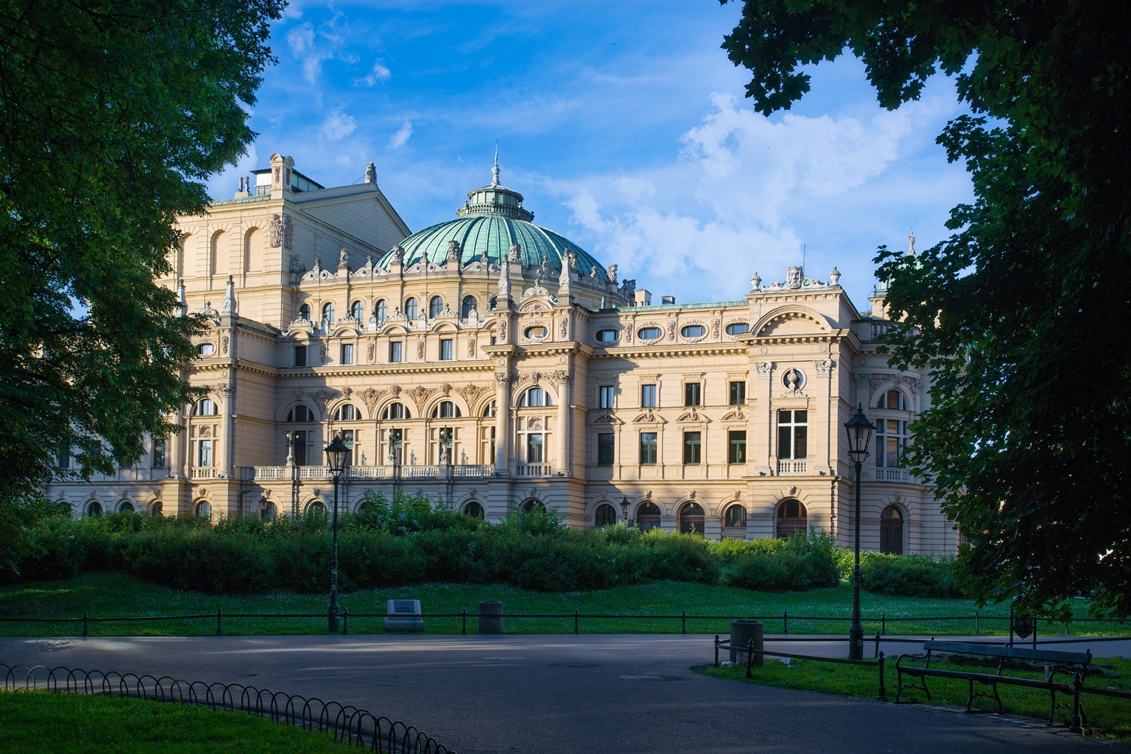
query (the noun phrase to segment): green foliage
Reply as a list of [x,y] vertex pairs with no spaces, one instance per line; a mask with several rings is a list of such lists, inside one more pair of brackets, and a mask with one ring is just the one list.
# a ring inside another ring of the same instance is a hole
[[4,104],[0,111],[0,386],[0,500],[4,506],[29,495],[57,474],[56,451],[70,448],[84,473],[113,471],[113,460],[130,465],[140,456],[144,432],[161,438],[176,430],[169,416],[191,397],[180,371],[193,354],[188,336],[200,327],[196,318],[175,316],[175,294],[155,281],[171,271],[169,258],[178,241],[173,219],[180,214],[202,213],[207,201],[203,180],[240,156],[254,135],[245,122],[264,68],[272,59],[267,44],[271,20],[281,17],[284,0],[213,0],[155,3],[139,0],[0,0],[0,71]]
[[797,533],[789,540],[774,540],[781,543],[773,548],[755,549],[740,553],[723,576],[723,584],[755,590],[776,592],[797,591],[836,586],[840,580],[836,557],[836,549],[829,536],[814,532],[808,536]]
[[[972,111],[951,121],[939,138],[951,161],[964,161],[973,182],[975,202],[952,210],[949,239],[913,258],[880,247],[878,277],[888,285],[893,365],[931,366],[931,405],[912,426],[915,439],[908,458],[916,473],[934,481],[936,496],[965,536],[959,555],[964,586],[981,602],[1019,597],[1021,609],[1050,612],[1076,594],[1088,594],[1118,617],[1131,615],[1131,508],[1126,501],[1131,482],[1130,351],[1113,345],[1111,326],[1131,318],[1131,184],[1125,178],[1131,170],[1131,60],[1126,53],[1131,17],[1121,3],[1072,0],[1053,4],[938,2],[746,0],[742,20],[723,44],[732,61],[753,70],[748,93],[763,114],[787,108],[809,89],[804,67],[850,51],[862,59],[882,105],[890,109],[916,97],[938,68],[955,79],[959,99]],[[1082,384],[1081,369],[1095,378]]]
[[869,553],[861,562],[861,588],[874,593],[895,596],[924,597],[957,597],[962,596],[955,575],[955,560],[948,558],[938,559],[915,555],[903,556]]

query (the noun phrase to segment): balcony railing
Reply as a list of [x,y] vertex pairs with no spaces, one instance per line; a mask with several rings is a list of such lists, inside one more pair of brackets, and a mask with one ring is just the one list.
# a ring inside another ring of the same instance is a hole
[[516,475],[519,477],[547,477],[552,476],[552,470],[550,464],[521,464],[517,466]]
[[[449,477],[460,479],[480,479],[490,477],[495,469],[493,465],[387,465],[383,466],[348,466],[343,475],[346,479],[363,481],[399,478],[404,479],[444,479]],[[291,479],[291,466],[255,466],[253,467],[241,467],[240,474],[242,481],[285,481]],[[297,477],[301,480],[327,480],[332,479],[329,468],[320,466],[299,466]]]
[[190,477],[193,479],[212,479],[217,478],[217,473],[215,468],[209,467],[193,467],[190,471]]
[[906,482],[910,481],[910,476],[908,470],[899,468],[885,468],[876,468],[876,480],[886,482]]
[[798,475],[807,473],[807,461],[803,460],[778,460],[778,475]]

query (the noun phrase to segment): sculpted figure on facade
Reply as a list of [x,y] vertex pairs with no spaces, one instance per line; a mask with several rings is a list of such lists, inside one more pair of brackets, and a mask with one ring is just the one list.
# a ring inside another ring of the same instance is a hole
[[791,266],[787,268],[786,287],[790,289],[798,289],[802,287],[803,281],[803,268],[799,266]]
[[271,219],[268,225],[267,234],[271,247],[282,247],[284,238],[283,232],[282,217],[277,213],[272,215]]
[[369,162],[366,167],[365,174],[365,183],[370,184],[377,184],[377,174],[374,162]]
[[446,262],[451,263],[453,262],[457,264],[459,263],[461,256],[461,247],[459,241],[455,240],[449,240],[446,255]]
[[521,246],[517,243],[510,244],[508,258],[510,262],[521,262]]
[[510,273],[508,264],[502,264],[500,267],[500,274],[497,291],[499,297],[510,296]]
[[283,226],[282,247],[289,250],[293,248],[294,230],[293,223],[291,217],[288,215],[283,218]]
[[344,247],[340,248],[338,265],[339,269],[344,269],[348,271],[349,267],[349,262],[350,256],[348,250]]
[[405,253],[404,249],[398,244],[396,244],[391,248],[392,254],[392,258],[394,263],[401,263],[403,264]]
[[617,286],[617,274],[619,266],[617,264],[613,264],[607,267],[607,274],[609,282],[613,287]]

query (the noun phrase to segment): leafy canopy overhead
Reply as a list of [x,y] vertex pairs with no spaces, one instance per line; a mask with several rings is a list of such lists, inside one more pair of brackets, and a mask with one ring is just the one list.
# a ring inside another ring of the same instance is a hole
[[1098,604],[1124,617],[1131,611],[1131,354],[1117,335],[1131,317],[1131,147],[1127,134],[1131,112],[1131,15],[1117,2],[955,2],[749,0],[739,24],[723,43],[732,61],[754,72],[747,91],[763,114],[787,108],[810,88],[801,66],[834,59],[846,51],[862,59],[882,106],[893,108],[920,95],[926,79],[940,71],[952,76],[971,113],[950,121],[939,139],[952,161],[964,160],[973,181],[976,202],[952,210],[949,239],[914,259],[881,248],[879,277],[888,283],[891,317],[902,321],[889,338],[896,364],[933,367],[932,407],[918,417],[910,459],[916,470],[934,479],[944,509],[961,527],[967,588],[982,601],[1019,597],[1023,608],[1054,609],[1072,595],[1095,592]]
[[169,272],[168,253],[176,246],[175,215],[201,212],[208,200],[201,180],[241,155],[253,136],[245,121],[264,67],[273,61],[267,45],[270,20],[281,17],[282,0],[0,0],[0,329],[0,502],[26,497],[56,473],[57,452],[73,452],[84,472],[112,470],[112,458],[125,465],[139,458],[143,433],[161,437],[173,430],[167,415],[191,397],[180,371],[192,352],[187,336],[198,326],[193,318],[176,316],[174,293],[155,284],[155,277]]

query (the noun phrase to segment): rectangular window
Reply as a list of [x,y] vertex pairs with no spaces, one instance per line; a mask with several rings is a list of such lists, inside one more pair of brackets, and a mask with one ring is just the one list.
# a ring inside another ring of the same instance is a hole
[[340,363],[344,365],[352,365],[354,362],[354,344],[342,344],[340,351]]
[[693,432],[684,432],[684,444],[683,463],[689,465],[700,464],[702,459],[701,440],[701,432],[695,431]]
[[608,409],[614,408],[615,398],[615,386],[609,385],[604,385],[599,387],[599,408]]
[[403,360],[403,342],[390,342],[389,347],[389,363],[401,363]]
[[746,462],[746,431],[730,431],[728,434],[728,464],[741,464]]
[[152,447],[152,468],[164,468],[166,465],[166,439],[154,439]]
[[598,434],[597,453],[597,464],[600,466],[612,466],[615,462],[615,435],[612,433],[603,433]]
[[294,367],[303,367],[307,366],[307,345],[296,345],[294,348]]
[[454,341],[451,339],[444,339],[440,341],[440,349],[439,356],[440,360],[454,360]]
[[58,469],[69,469],[71,464],[71,453],[69,441],[64,441],[60,446],[56,458],[56,464]]
[[348,465],[354,466],[358,465],[357,460],[358,453],[360,449],[355,443],[355,434],[354,430],[343,430],[341,433],[343,442],[351,451],[347,458]]
[[300,466],[307,466],[307,431],[295,431],[293,434],[293,444],[292,448],[295,465]]
[[654,408],[658,406],[657,399],[657,385],[653,384],[645,384],[641,386],[641,407],[646,408]]
[[887,419],[881,419],[876,422],[877,427],[876,442],[876,467],[881,468],[897,468],[901,466],[901,460],[908,441],[908,422],[904,421]]
[[778,410],[778,459],[805,459],[807,455],[807,410]]
[[746,382],[731,381],[729,388],[729,405],[744,405],[746,402]]
[[198,452],[197,467],[207,468],[213,465],[213,440],[200,440],[198,443]]
[[644,432],[640,434],[640,465],[655,465],[657,462],[657,433],[653,432]]
[[543,462],[544,455],[543,450],[543,435],[540,433],[527,434],[527,463],[534,464],[538,464]]
[[697,383],[685,383],[685,406],[701,406],[701,384],[696,382]]

